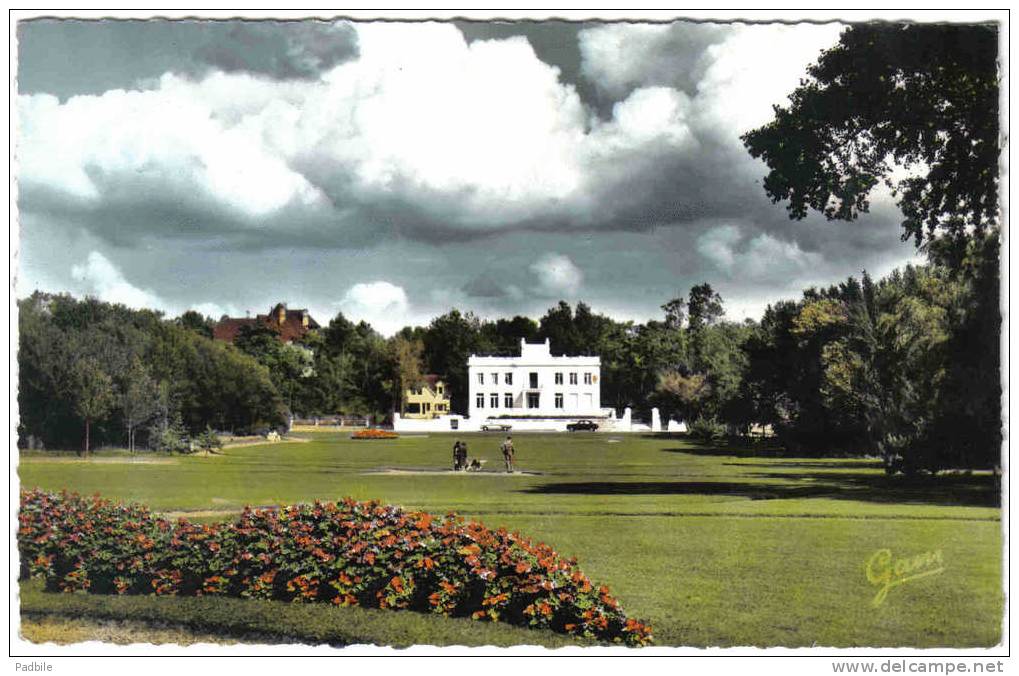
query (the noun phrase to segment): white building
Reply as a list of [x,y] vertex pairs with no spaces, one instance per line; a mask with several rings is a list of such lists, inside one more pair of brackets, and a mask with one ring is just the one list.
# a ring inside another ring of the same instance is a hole
[[471,355],[468,362],[469,380],[469,417],[472,421],[505,417],[538,418],[576,418],[604,416],[600,400],[600,356],[552,356],[549,343],[529,344],[522,338],[520,357],[504,357]]

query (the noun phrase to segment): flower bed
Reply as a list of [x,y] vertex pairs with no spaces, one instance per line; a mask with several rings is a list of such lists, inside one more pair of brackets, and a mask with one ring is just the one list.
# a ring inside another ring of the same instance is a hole
[[22,577],[40,574],[51,591],[195,596],[217,595],[414,610],[546,629],[635,647],[652,643],[651,627],[626,616],[605,586],[597,587],[578,569],[575,559],[564,559],[546,544],[536,544],[504,529],[493,530],[452,514],[440,517],[373,502],[314,503],[273,510],[246,510],[231,524],[197,525],[182,519],[174,523],[151,514],[146,508],[64,493],[54,494],[37,490],[22,492],[18,537]]
[[391,431],[371,428],[355,431],[351,436],[352,439],[395,439],[399,437],[399,434]]

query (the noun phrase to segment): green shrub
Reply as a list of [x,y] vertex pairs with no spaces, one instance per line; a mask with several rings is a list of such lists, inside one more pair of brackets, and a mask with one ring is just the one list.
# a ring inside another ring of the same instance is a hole
[[166,453],[188,453],[192,450],[183,425],[178,417],[170,420],[167,424],[158,424],[151,428],[149,446],[156,451]]
[[196,440],[197,447],[207,453],[217,451],[221,449],[223,444],[219,436],[208,426],[206,430],[199,435]]
[[699,417],[690,424],[689,431],[690,436],[694,438],[709,442],[717,443],[725,440],[727,436],[727,431],[726,426],[715,418]]
[[546,544],[536,544],[504,529],[494,530],[451,514],[439,517],[372,502],[313,503],[272,510],[246,510],[231,524],[197,525],[182,519],[174,523],[154,516],[143,507],[68,494],[51,494],[36,490],[22,493],[18,538],[23,575],[41,575],[52,591],[193,596],[214,595],[409,610],[513,624],[634,646],[651,644],[651,627],[626,616],[605,586],[595,587],[572,559],[566,560]]

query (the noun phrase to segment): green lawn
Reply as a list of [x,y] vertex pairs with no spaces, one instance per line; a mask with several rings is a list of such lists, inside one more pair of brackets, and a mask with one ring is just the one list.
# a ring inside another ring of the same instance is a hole
[[[229,448],[223,456],[185,457],[139,462],[117,455],[86,460],[23,454],[19,472],[23,487],[60,488],[142,502],[165,513],[194,512],[198,519],[224,519],[242,506],[341,498],[375,499],[439,513],[454,510],[494,526],[507,526],[578,557],[582,568],[597,582],[608,584],[630,615],[651,621],[658,645],[713,646],[987,646],[999,643],[1003,608],[1000,510],[991,476],[951,476],[922,481],[886,477],[876,461],[754,457],[739,449],[710,448],[679,439],[603,434],[515,434],[519,468],[533,474],[500,474],[499,435],[459,435],[470,443],[469,455],[487,459],[483,474],[432,474],[450,465],[453,435],[406,436],[393,441],[352,441],[346,434],[313,433],[313,441]],[[940,550],[945,571],[894,587],[879,607],[870,605],[878,589],[866,579],[866,561],[878,550],[889,549],[897,559]]]

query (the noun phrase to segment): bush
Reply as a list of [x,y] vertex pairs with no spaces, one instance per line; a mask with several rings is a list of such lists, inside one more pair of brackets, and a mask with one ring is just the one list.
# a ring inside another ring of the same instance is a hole
[[207,453],[218,451],[222,448],[222,442],[219,436],[208,426],[206,430],[199,435],[196,440],[198,448],[199,448]]
[[725,440],[727,435],[727,431],[724,424],[714,418],[699,417],[692,422],[689,428],[689,433],[691,437],[708,442],[716,443]]
[[154,451],[166,453],[190,453],[192,449],[186,431],[178,417],[170,420],[168,424],[162,425],[154,425],[150,432],[149,444]]
[[18,537],[22,577],[40,574],[51,591],[192,596],[214,595],[409,610],[507,623],[633,646],[650,645],[652,638],[650,626],[627,617],[604,585],[596,588],[571,559],[564,559],[547,545],[534,543],[504,529],[493,530],[451,514],[442,518],[372,502],[313,503],[272,510],[245,509],[234,523],[207,525],[156,518],[146,508],[68,494],[51,494],[36,490],[22,493]]

